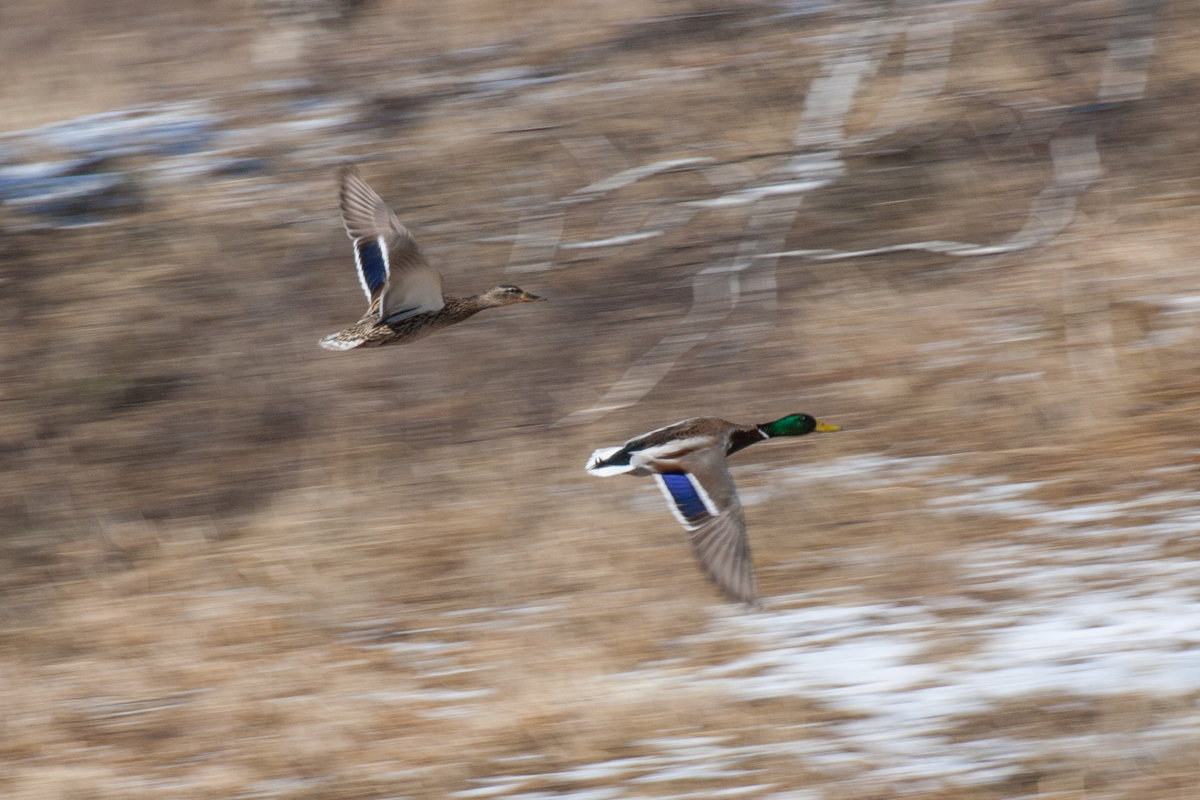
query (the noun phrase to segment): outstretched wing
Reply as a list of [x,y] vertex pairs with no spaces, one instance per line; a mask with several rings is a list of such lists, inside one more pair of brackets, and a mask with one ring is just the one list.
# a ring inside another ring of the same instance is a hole
[[350,167],[342,170],[340,199],[343,222],[353,244],[360,282],[369,302],[369,313],[379,313],[382,319],[401,319],[419,313],[438,310],[444,305],[440,274],[427,263],[412,235],[391,211],[377,193]]
[[673,513],[687,531],[692,550],[706,574],[730,597],[749,604],[757,603],[757,589],[742,507],[723,457],[718,454],[708,453],[688,460],[687,468],[655,474],[655,478]]

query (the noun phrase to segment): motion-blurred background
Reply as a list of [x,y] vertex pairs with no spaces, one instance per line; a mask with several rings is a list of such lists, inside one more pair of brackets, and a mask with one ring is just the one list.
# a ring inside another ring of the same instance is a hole
[[[10,0],[0,7],[0,371],[0,794],[9,798],[838,798],[1192,798],[1200,776],[1200,642],[1198,433],[1200,6],[1156,0],[980,0],[976,2],[712,2],[463,0],[97,2]],[[594,480],[582,468],[592,449],[694,414],[758,423],[798,410],[844,425],[842,433],[762,445],[734,458],[767,609],[753,614],[723,601],[693,564],[682,534],[649,480]],[[513,282],[551,302],[490,312],[411,346],[328,354],[316,340],[356,320],[364,307],[337,209],[336,170],[353,162],[415,233],[453,295]]]

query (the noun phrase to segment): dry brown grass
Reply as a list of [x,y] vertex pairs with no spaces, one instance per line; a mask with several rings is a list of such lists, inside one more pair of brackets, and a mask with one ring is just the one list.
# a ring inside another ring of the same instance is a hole
[[[581,469],[590,449],[695,413],[758,421],[802,409],[846,425],[842,434],[756,448],[735,462],[743,490],[769,492],[796,462],[824,465],[852,455],[949,458],[932,474],[1043,482],[1029,496],[1048,505],[1136,500],[1151,473],[1159,489],[1194,490],[1200,409],[1195,380],[1196,308],[1174,302],[1197,294],[1195,123],[1195,13],[1175,6],[1166,21],[1146,100],[1113,111],[1100,136],[1106,174],[1064,236],[1031,252],[974,261],[910,254],[829,263],[783,262],[774,329],[737,355],[699,347],[638,405],[585,426],[550,426],[590,402],[687,313],[687,278],[743,233],[743,216],[716,211],[663,238],[614,251],[561,251],[556,270],[514,276],[552,303],[491,314],[415,346],[333,356],[314,343],[360,310],[330,188],[333,164],[282,154],[278,173],[158,191],[150,208],[108,227],[3,237],[0,544],[0,793],[13,798],[445,797],[495,775],[528,775],[520,789],[553,793],[610,783],[568,780],[554,773],[610,759],[646,756],[655,737],[716,735],[740,747],[818,740],[848,713],[807,696],[747,702],[705,684],[670,692],[636,671],[652,663],[681,675],[748,654],[749,641],[688,638],[726,613],[645,483],[590,480]],[[594,72],[579,91],[464,106],[435,88],[405,131],[368,129],[336,155],[357,155],[445,272],[450,292],[499,281],[508,246],[479,240],[514,233],[514,193],[558,197],[628,165],[704,153],[759,171],[763,155],[785,149],[830,20],[823,15],[764,26],[750,4],[745,27],[662,28],[648,45],[627,22],[704,3],[374,3],[339,27],[299,26],[306,41],[290,54],[263,49],[282,23],[245,3],[161,4],[129,1],[93,13],[69,4],[5,4],[0,32],[8,90],[0,114],[11,129],[129,105],[201,95],[250,120],[257,98],[232,92],[253,78],[304,75],[330,90],[385,103],[407,95],[396,78],[522,66]],[[979,101],[980,90],[1068,104],[1088,101],[1101,33],[1086,2],[1035,33],[1012,4],[997,3],[993,23],[961,30],[952,84],[919,125],[850,160],[852,176],[806,198],[787,246],[853,248],[932,238],[993,241],[1019,227],[1026,203],[1046,180],[1045,140],[1012,135],[1015,112]],[[937,483],[900,477],[868,484],[820,476],[747,510],[764,595],[831,592],[851,602],[913,604],[932,598],[1019,602],[1009,586],[963,586],[949,552],[1013,541],[1028,524],[965,507],[932,518]],[[1194,749],[1179,748],[1148,764],[1056,752],[1014,776],[979,786],[904,788],[912,796],[982,800],[1012,796],[1186,798],[1196,785]],[[1178,714],[1185,700],[1115,695],[1084,705],[1076,698],[1032,697],[957,723],[947,736],[1056,737],[1140,730]],[[564,235],[579,239],[627,230],[661,197],[713,196],[715,190],[691,173],[625,188],[606,205],[569,210]],[[900,791],[848,767],[837,781],[785,749],[763,748],[747,781],[862,800]],[[504,132],[544,124],[612,142],[616,155],[581,158],[547,135]],[[850,124],[863,125],[897,78],[890,58]],[[738,786],[683,779],[641,786],[647,797]],[[922,657],[933,662],[971,652],[974,640],[932,637]],[[695,68],[695,80],[676,86],[644,75],[663,68]],[[1196,545],[1179,535],[1164,554],[1196,559]],[[462,67],[445,53],[502,43],[497,53],[458,54]]]

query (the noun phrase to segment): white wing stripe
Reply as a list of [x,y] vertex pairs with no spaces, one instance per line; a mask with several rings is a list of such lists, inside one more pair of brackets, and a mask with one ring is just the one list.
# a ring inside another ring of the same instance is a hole
[[367,298],[369,307],[372,303],[372,296],[366,278],[358,246],[360,239],[353,239],[352,244],[356,268],[356,272],[362,289]]
[[685,473],[691,483],[711,516],[716,517],[721,513],[715,503],[697,479],[690,473]]
[[386,304],[387,296],[390,286],[391,268],[389,254],[389,250],[385,236],[381,234],[377,237],[377,242],[381,252],[385,270],[384,281],[379,294],[379,306],[381,316],[386,313]]

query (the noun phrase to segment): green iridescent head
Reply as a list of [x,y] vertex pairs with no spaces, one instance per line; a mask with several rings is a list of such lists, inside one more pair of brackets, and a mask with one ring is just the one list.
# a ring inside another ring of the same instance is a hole
[[815,431],[820,432],[829,432],[841,430],[839,426],[829,424],[821,421],[808,414],[799,413],[786,416],[772,422],[765,423],[758,426],[768,437],[791,436],[804,435]]

